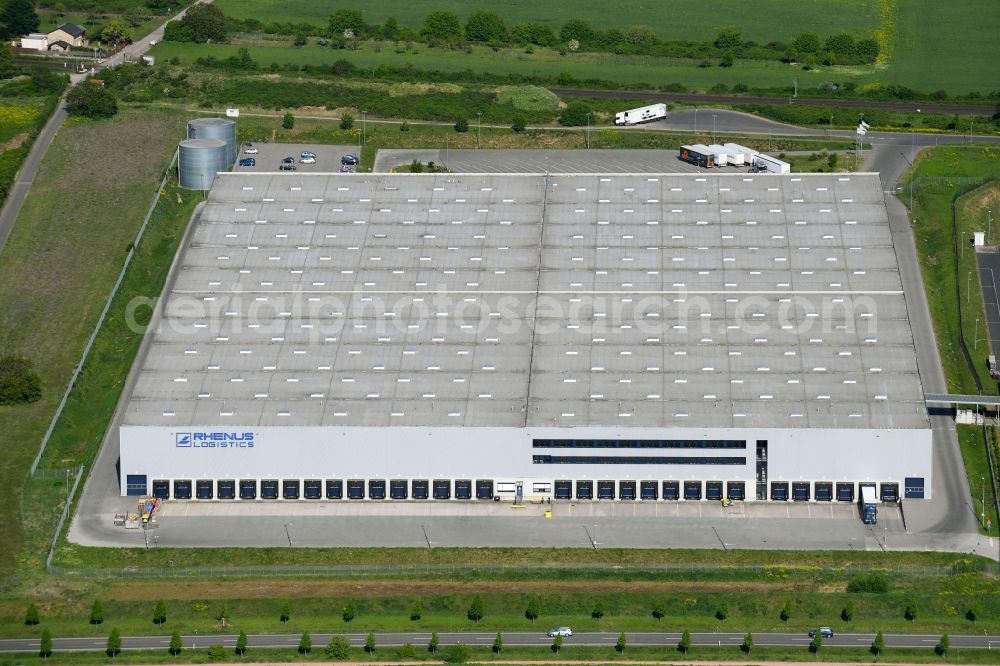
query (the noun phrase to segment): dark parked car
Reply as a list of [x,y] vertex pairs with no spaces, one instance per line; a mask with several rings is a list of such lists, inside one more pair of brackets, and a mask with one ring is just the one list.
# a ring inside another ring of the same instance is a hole
[[239,166],[244,167],[251,167],[255,166],[255,158],[244,158],[239,160]]
[[289,156],[282,159],[282,163],[285,164],[294,164],[295,160],[294,157]]
[[279,170],[286,171],[284,170],[293,171],[297,169],[294,163],[283,162],[279,167]]
[[350,154],[342,156],[341,161],[343,165],[357,165],[359,162],[359,158],[355,155]]
[[814,637],[818,634],[824,638],[832,638],[834,634],[832,628],[828,627],[820,627],[817,629],[809,630],[808,634],[810,637]]

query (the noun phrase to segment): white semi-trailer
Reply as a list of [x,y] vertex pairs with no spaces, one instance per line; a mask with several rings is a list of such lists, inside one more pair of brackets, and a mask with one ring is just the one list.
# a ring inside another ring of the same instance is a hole
[[667,110],[666,104],[660,103],[616,113],[615,120],[615,125],[633,125],[657,121],[666,118]]
[[721,145],[717,144],[710,144],[708,147],[709,151],[713,154],[715,166],[719,167],[734,164],[729,158],[727,150]]
[[790,173],[790,164],[776,158],[760,153],[754,156],[752,164],[755,171],[762,172],[766,172],[784,174]]
[[746,147],[739,144],[731,143],[726,143],[722,145],[726,151],[730,165],[739,166],[752,163],[753,157],[760,152]]

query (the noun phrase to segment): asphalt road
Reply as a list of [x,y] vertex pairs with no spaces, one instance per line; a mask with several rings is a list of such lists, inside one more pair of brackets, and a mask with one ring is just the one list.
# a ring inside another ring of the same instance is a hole
[[[977,337],[981,334],[991,349],[993,354],[1000,356],[1000,291],[998,291],[998,279],[1000,279],[1000,254],[995,247],[980,248],[976,255],[985,313],[986,321],[981,323]],[[974,359],[980,359],[984,354],[975,349],[976,345],[974,340]]]
[[[754,646],[806,647],[811,640],[804,631],[800,633],[754,633]],[[886,646],[900,648],[933,648],[941,636],[925,634],[883,634]],[[415,646],[424,646],[430,641],[430,632],[384,633],[375,635],[376,647],[394,647],[409,643]],[[626,633],[628,646],[676,646],[681,638],[681,632],[641,633]],[[107,637],[87,638],[53,638],[53,651],[105,651]],[[248,648],[297,647],[301,634],[248,634]],[[490,646],[496,635],[491,632],[466,632],[462,633],[439,633],[440,647],[456,644]],[[950,634],[950,649],[1000,649],[1000,636],[955,635]],[[739,632],[721,633],[691,633],[693,646],[740,646],[746,634]],[[505,646],[550,646],[553,641],[541,627],[538,632],[512,632],[501,634]],[[619,638],[616,632],[580,633],[564,639],[563,646],[614,646]],[[183,648],[191,649],[213,645],[234,646],[238,637],[234,634],[182,635]],[[122,637],[123,650],[167,649],[171,637],[160,636]],[[839,634],[823,640],[823,646],[868,648],[874,640],[874,634]],[[30,653],[39,650],[39,639],[9,639],[0,641],[0,653]],[[334,634],[310,634],[314,649],[321,650]],[[363,646],[367,636],[366,632],[343,634],[355,648]]]

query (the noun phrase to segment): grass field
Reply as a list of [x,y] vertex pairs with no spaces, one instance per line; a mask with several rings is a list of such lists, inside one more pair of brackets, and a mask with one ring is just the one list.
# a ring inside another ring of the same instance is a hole
[[[694,41],[714,39],[720,27],[731,24],[739,25],[745,38],[763,42],[786,39],[807,30],[828,34],[841,30],[871,34],[879,22],[874,1],[868,0],[839,0],[832,2],[817,0],[763,0],[750,4],[737,0],[710,0],[694,3],[684,0],[662,0],[652,3],[641,0],[584,0],[574,3],[572,13],[567,13],[565,3],[555,0],[513,0],[504,3],[501,13],[508,27],[518,23],[534,22],[549,25],[557,34],[564,23],[571,18],[589,19],[596,28],[618,27],[625,30],[637,24],[652,28],[661,38]],[[325,25],[332,11],[346,7],[362,7],[367,23],[382,23],[392,15],[403,25],[419,29],[427,12],[441,10],[456,12],[463,22],[472,13],[480,9],[497,10],[494,4],[473,2],[461,4],[440,0],[410,3],[387,0],[361,5],[353,0],[217,0],[217,5],[228,16],[283,22],[309,22]]]
[[[987,519],[994,527],[988,532],[996,535],[996,527],[999,523],[996,510],[996,505],[989,468],[989,461],[985,449],[985,441],[982,427],[959,425],[957,432],[965,468],[970,487],[972,508],[983,532]],[[994,439],[997,435],[996,428],[987,431]],[[998,450],[994,447],[994,453]]]
[[[31,357],[42,380],[43,400],[30,405],[0,408],[0,430],[3,434],[4,454],[0,459],[0,571],[0,577],[6,585],[17,581],[12,574],[25,545],[21,522],[21,491],[27,469],[124,259],[126,250],[141,222],[163,170],[183,129],[187,114],[170,111],[126,111],[112,121],[70,122],[60,130],[41,166],[30,193],[0,257],[0,339],[6,349]],[[46,466],[62,469],[72,461],[48,459]]]

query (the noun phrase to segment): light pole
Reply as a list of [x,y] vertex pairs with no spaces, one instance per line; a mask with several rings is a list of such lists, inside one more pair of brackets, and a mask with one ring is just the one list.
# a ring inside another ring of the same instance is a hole
[[478,125],[477,126],[477,149],[481,149],[481,121],[482,111],[477,112]]
[[967,276],[967,303],[969,303],[971,299],[971,271],[968,271]]
[[694,133],[696,136],[697,132],[697,117],[698,109],[697,106],[694,110]]
[[716,131],[716,124],[717,114],[712,114],[713,122],[713,144],[717,144]]
[[292,540],[291,538],[289,528],[294,525],[287,522],[284,526],[286,532],[286,536],[288,543],[289,547],[293,546],[292,545]]
[[985,479],[984,475],[981,475],[981,526],[985,528]]
[[991,244],[990,243],[991,235],[991,224],[992,222],[991,209],[988,209],[988,224],[987,241],[987,245]]
[[586,141],[586,145],[587,149],[590,149],[590,123],[592,114],[593,113],[589,112],[586,114],[587,118]]
[[362,122],[363,122],[361,139],[362,137],[362,143],[366,143],[366,110],[362,110]]
[[793,80],[793,98],[797,98],[797,78]]

